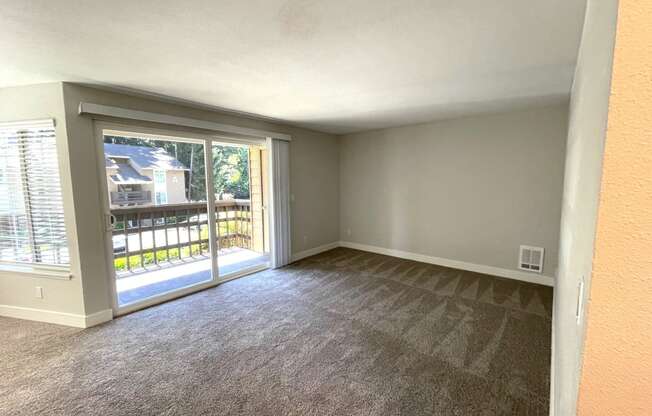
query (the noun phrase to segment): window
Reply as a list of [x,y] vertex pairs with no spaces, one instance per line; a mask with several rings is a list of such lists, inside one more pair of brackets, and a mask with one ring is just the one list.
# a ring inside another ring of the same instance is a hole
[[165,185],[166,183],[166,172],[163,170],[154,170],[154,180],[155,184],[161,185]]
[[167,193],[165,192],[157,192],[159,191],[155,192],[156,204],[156,205],[167,204]]
[[166,175],[166,171],[164,170],[155,169],[153,172],[154,179],[155,197],[155,205],[167,204],[167,198]]
[[41,264],[48,265],[69,265],[69,256],[63,212],[62,194],[59,173],[54,124],[53,120],[13,123],[0,123],[0,262]]

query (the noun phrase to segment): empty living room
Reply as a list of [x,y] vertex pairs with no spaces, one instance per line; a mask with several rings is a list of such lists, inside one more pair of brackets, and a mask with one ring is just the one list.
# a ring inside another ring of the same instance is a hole
[[418,0],[96,1],[0,0],[0,415],[554,415],[649,415],[652,407],[652,33],[652,2],[631,0],[465,1]]

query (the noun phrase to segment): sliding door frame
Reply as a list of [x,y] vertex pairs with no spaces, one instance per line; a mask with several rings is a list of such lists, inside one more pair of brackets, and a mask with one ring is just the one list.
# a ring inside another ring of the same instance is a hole
[[[144,138],[201,144],[204,146],[204,161],[206,167],[213,165],[212,145],[217,144],[260,145],[269,146],[269,139],[243,139],[226,136],[216,133],[198,133],[187,129],[157,128],[142,126],[147,123],[94,120],[93,124],[98,172],[98,188],[102,210],[100,215],[104,237],[106,268],[106,275],[108,279],[108,289],[114,316],[118,316],[194,293],[249,274],[269,268],[269,264],[251,267],[223,276],[219,274],[218,259],[218,238],[216,224],[217,217],[215,201],[213,169],[205,169],[206,190],[209,242],[209,249],[211,261],[211,280],[167,292],[139,301],[122,306],[119,305],[116,281],[116,273],[113,260],[113,246],[109,195],[106,174],[104,146],[104,137],[107,132],[111,132]],[[272,179],[273,172],[270,164],[269,183]],[[270,224],[273,220],[267,212],[266,219]],[[266,185],[271,189],[271,183]]]

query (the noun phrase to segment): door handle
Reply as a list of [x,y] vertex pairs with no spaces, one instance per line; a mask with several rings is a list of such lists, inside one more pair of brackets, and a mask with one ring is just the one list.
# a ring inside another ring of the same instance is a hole
[[117,220],[116,219],[115,215],[108,213],[109,214],[105,214],[105,231],[109,232],[113,231]]

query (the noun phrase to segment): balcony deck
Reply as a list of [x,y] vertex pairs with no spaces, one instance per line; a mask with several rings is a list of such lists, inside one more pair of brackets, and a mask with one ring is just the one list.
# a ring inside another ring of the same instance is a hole
[[[141,271],[124,272],[117,275],[116,284],[119,305],[122,306],[178,289],[209,281],[211,277],[210,258],[203,256],[201,258],[191,259],[153,266]],[[221,278],[242,270],[253,267],[267,264],[269,260],[268,255],[258,253],[248,249],[237,247],[220,250],[218,258],[218,267]]]
[[200,202],[140,207],[134,206],[111,209],[115,221],[112,233],[116,285],[119,307],[182,288],[210,281],[211,275],[209,229],[214,224],[217,235],[215,243],[218,247],[218,266],[221,279],[227,278],[231,274],[268,263],[269,259],[263,252],[262,227],[259,227],[258,244],[253,244],[253,218],[250,200],[215,201],[215,221],[209,221],[206,202]]

